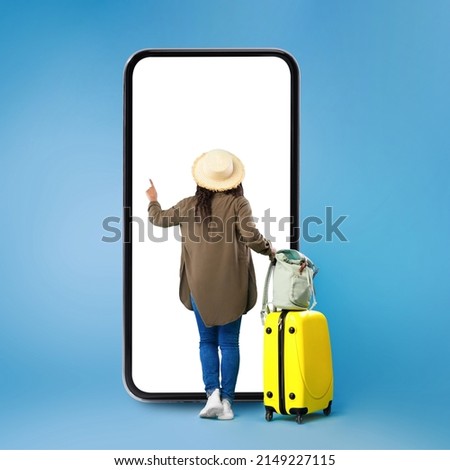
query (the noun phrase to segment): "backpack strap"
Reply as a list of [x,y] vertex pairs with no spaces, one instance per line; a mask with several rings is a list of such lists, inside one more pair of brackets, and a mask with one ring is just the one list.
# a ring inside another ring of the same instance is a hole
[[270,263],[266,276],[263,290],[262,307],[260,314],[262,323],[264,325],[266,317],[271,312],[269,305],[268,297],[269,287],[270,281],[273,274],[276,262],[276,257]]

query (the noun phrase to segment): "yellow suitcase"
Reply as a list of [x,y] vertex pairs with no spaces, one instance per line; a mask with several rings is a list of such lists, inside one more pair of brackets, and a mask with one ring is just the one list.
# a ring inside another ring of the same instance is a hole
[[266,413],[266,420],[271,421],[274,413],[289,415],[295,415],[298,424],[303,423],[303,416],[322,409],[325,415],[330,415],[333,396],[333,376],[331,347],[327,321],[325,316],[317,311],[284,311],[269,313],[265,321],[264,330],[264,402]]

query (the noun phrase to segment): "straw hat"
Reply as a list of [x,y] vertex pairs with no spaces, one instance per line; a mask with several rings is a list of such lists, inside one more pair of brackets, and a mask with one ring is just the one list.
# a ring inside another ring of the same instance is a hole
[[214,191],[223,191],[235,188],[242,182],[245,173],[243,164],[236,156],[226,150],[214,149],[199,156],[193,163],[192,172],[194,179],[199,186]]

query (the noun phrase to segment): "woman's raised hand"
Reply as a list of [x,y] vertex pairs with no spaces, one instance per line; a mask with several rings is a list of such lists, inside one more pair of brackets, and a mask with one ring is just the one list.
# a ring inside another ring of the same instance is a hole
[[149,179],[150,183],[150,187],[147,189],[146,194],[148,198],[151,202],[153,202],[157,201],[157,196],[158,198],[157,192],[155,188],[151,179]]

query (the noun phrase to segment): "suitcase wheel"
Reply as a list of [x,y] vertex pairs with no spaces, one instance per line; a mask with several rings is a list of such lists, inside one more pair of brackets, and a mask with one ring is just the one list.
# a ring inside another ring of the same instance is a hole
[[331,412],[331,406],[332,402],[330,401],[327,407],[327,408],[324,409],[323,412],[325,416],[329,416]]
[[297,425],[298,424],[302,424],[303,422],[303,414],[301,413],[297,413],[296,418]]
[[271,421],[273,418],[273,411],[269,410],[266,410],[265,417],[266,421]]

